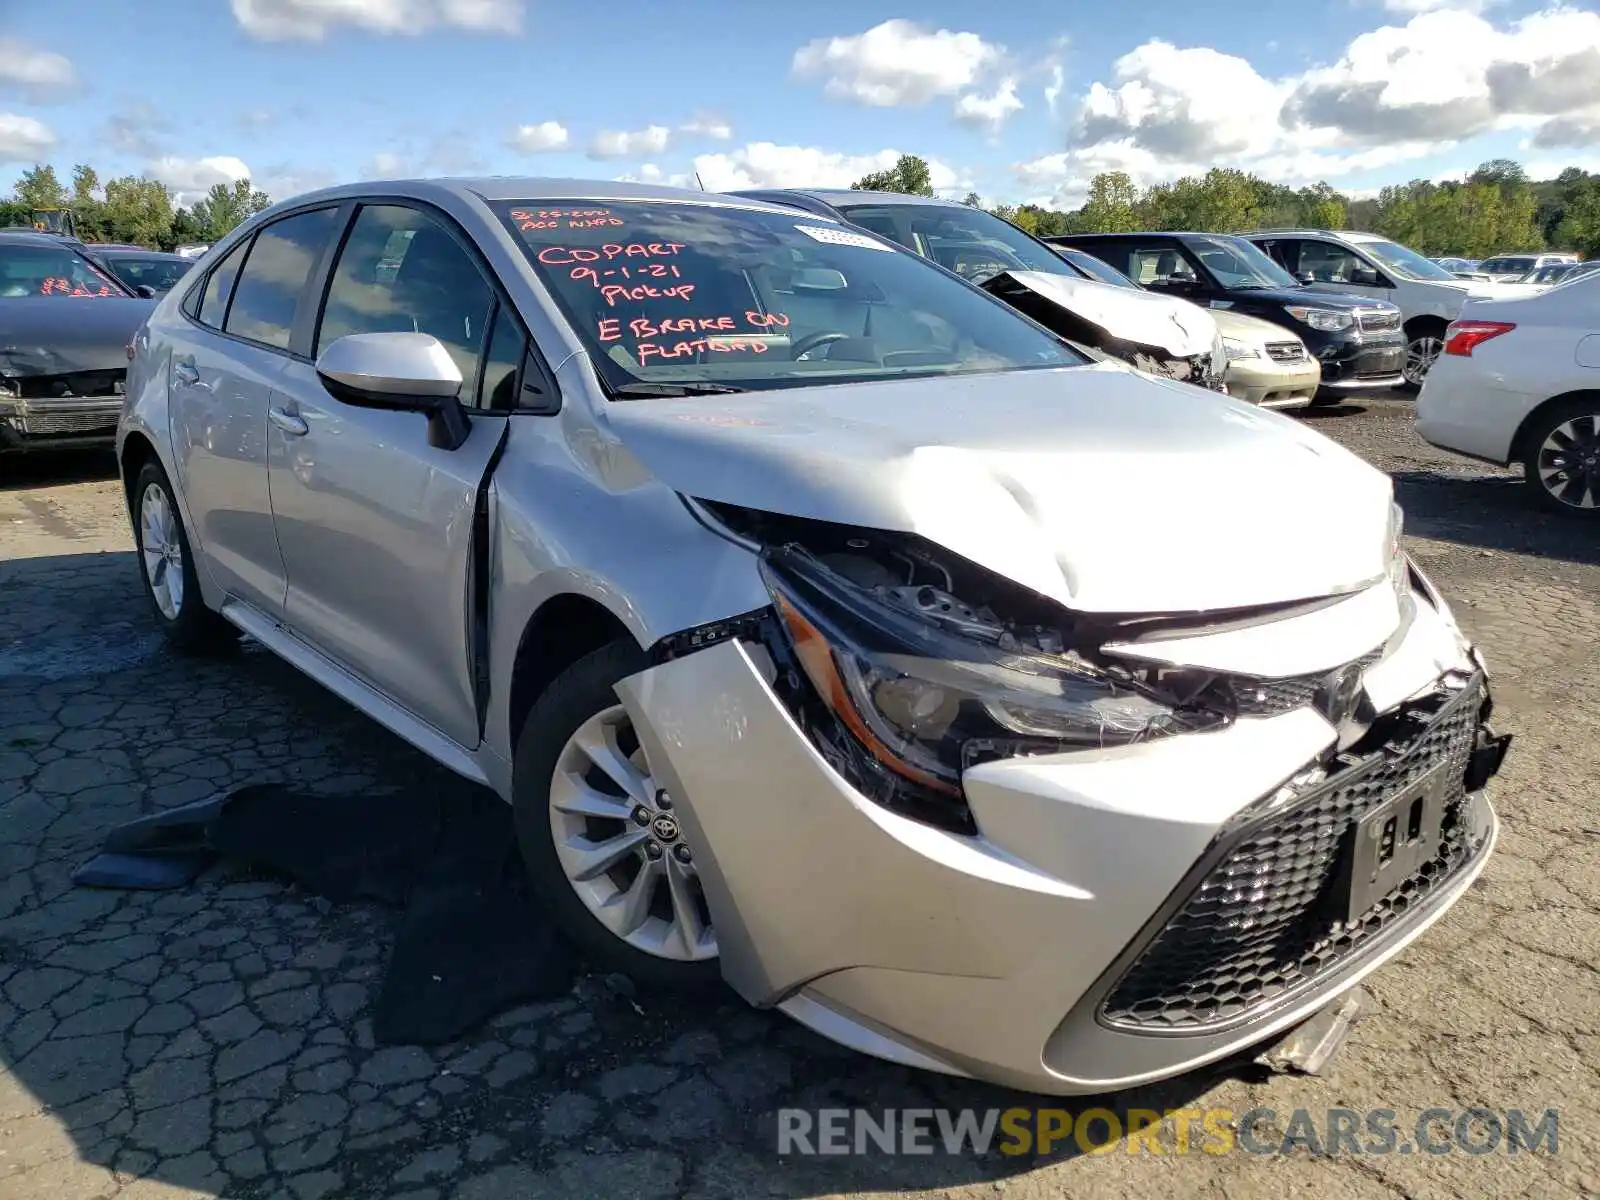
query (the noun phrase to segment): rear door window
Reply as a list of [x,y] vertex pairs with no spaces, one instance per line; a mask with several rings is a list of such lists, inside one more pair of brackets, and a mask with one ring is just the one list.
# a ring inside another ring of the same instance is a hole
[[288,349],[298,306],[316,263],[334,229],[338,209],[322,208],[284,218],[263,228],[255,238],[238,279],[224,325],[225,332],[277,349]]
[[238,271],[249,245],[248,237],[225,256],[211,272],[207,279],[196,318],[202,323],[214,329],[221,329]]

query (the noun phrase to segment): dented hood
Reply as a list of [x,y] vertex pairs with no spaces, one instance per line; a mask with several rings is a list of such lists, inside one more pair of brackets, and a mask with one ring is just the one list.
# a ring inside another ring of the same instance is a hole
[[115,297],[54,297],[0,298],[0,376],[25,377],[128,367],[126,346],[157,304],[155,300]]
[[1344,592],[1383,576],[1392,490],[1389,478],[1328,439],[1284,417],[1184,384],[1155,380],[1108,365],[608,404],[603,419],[657,480],[686,495],[784,514],[916,534],[1079,611],[1109,613],[1197,611],[1288,601]]
[[1008,271],[985,282],[984,287],[1003,296],[1008,281],[1100,328],[1113,337],[1130,342],[1159,347],[1177,358],[1212,352],[1218,336],[1217,327],[1207,310],[1191,302],[1146,291],[1062,274],[1027,271]]

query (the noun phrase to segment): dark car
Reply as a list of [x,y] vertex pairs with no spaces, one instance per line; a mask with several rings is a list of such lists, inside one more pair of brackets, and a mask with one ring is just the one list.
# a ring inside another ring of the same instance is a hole
[[196,263],[194,259],[135,246],[111,246],[90,244],[81,249],[85,256],[114,276],[131,291],[142,296],[160,297],[170,291]]
[[1052,244],[1086,250],[1147,288],[1270,321],[1294,332],[1322,365],[1321,403],[1336,402],[1342,392],[1400,386],[1406,351],[1400,309],[1388,302],[1315,289],[1299,282],[1252,243],[1230,235],[1187,232],[1144,232],[1132,233],[1060,235],[1044,239]]
[[1227,357],[1211,317],[1184,300],[1135,289],[1135,299],[1128,296],[1125,280],[1119,285],[1075,264],[1055,248],[986,210],[939,198],[854,189],[749,189],[729,194],[781,205],[852,224],[931,261],[991,293],[1092,356],[1117,358],[1145,372],[1216,390],[1223,390]]
[[123,399],[129,344],[155,305],[137,296],[107,271],[95,265],[67,239],[46,233],[0,231],[0,451],[67,445],[109,445],[113,442]]

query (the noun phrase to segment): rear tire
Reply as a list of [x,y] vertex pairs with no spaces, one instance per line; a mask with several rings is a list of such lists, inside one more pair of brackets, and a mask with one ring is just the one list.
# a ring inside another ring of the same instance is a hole
[[1405,335],[1407,339],[1403,379],[1399,390],[1414,393],[1420,390],[1428,372],[1443,350],[1446,325],[1436,320],[1422,320],[1407,329]]
[[207,607],[202,596],[195,561],[170,482],[157,460],[146,461],[136,478],[132,494],[131,513],[142,584],[158,625],[172,648],[188,654],[218,653],[236,645],[241,632]]
[[[617,640],[588,654],[562,672],[535,702],[515,743],[513,786],[515,830],[531,887],[565,933],[594,964],[653,988],[692,991],[718,986],[721,977],[715,942],[688,844],[675,830],[670,800],[650,776],[649,766],[615,690],[615,684],[649,665],[644,653],[630,640]],[[587,866],[604,860],[612,864],[589,875]],[[663,817],[667,837],[658,836],[657,820]]]
[[1530,424],[1523,435],[1521,457],[1525,481],[1543,506],[1568,515],[1600,520],[1600,394],[1574,399],[1545,411]]

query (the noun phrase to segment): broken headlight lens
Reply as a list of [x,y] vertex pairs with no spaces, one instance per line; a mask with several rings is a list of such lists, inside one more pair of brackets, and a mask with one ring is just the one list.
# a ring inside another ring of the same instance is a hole
[[1035,751],[1120,745],[1220,723],[1226,718],[1179,709],[1161,697],[1069,653],[1048,653],[1020,644],[998,626],[990,640],[968,630],[956,631],[928,616],[897,605],[883,592],[852,583],[801,549],[790,547],[765,552],[760,568],[797,660],[820,698],[867,752],[898,776],[956,796],[969,742],[1023,746]]

